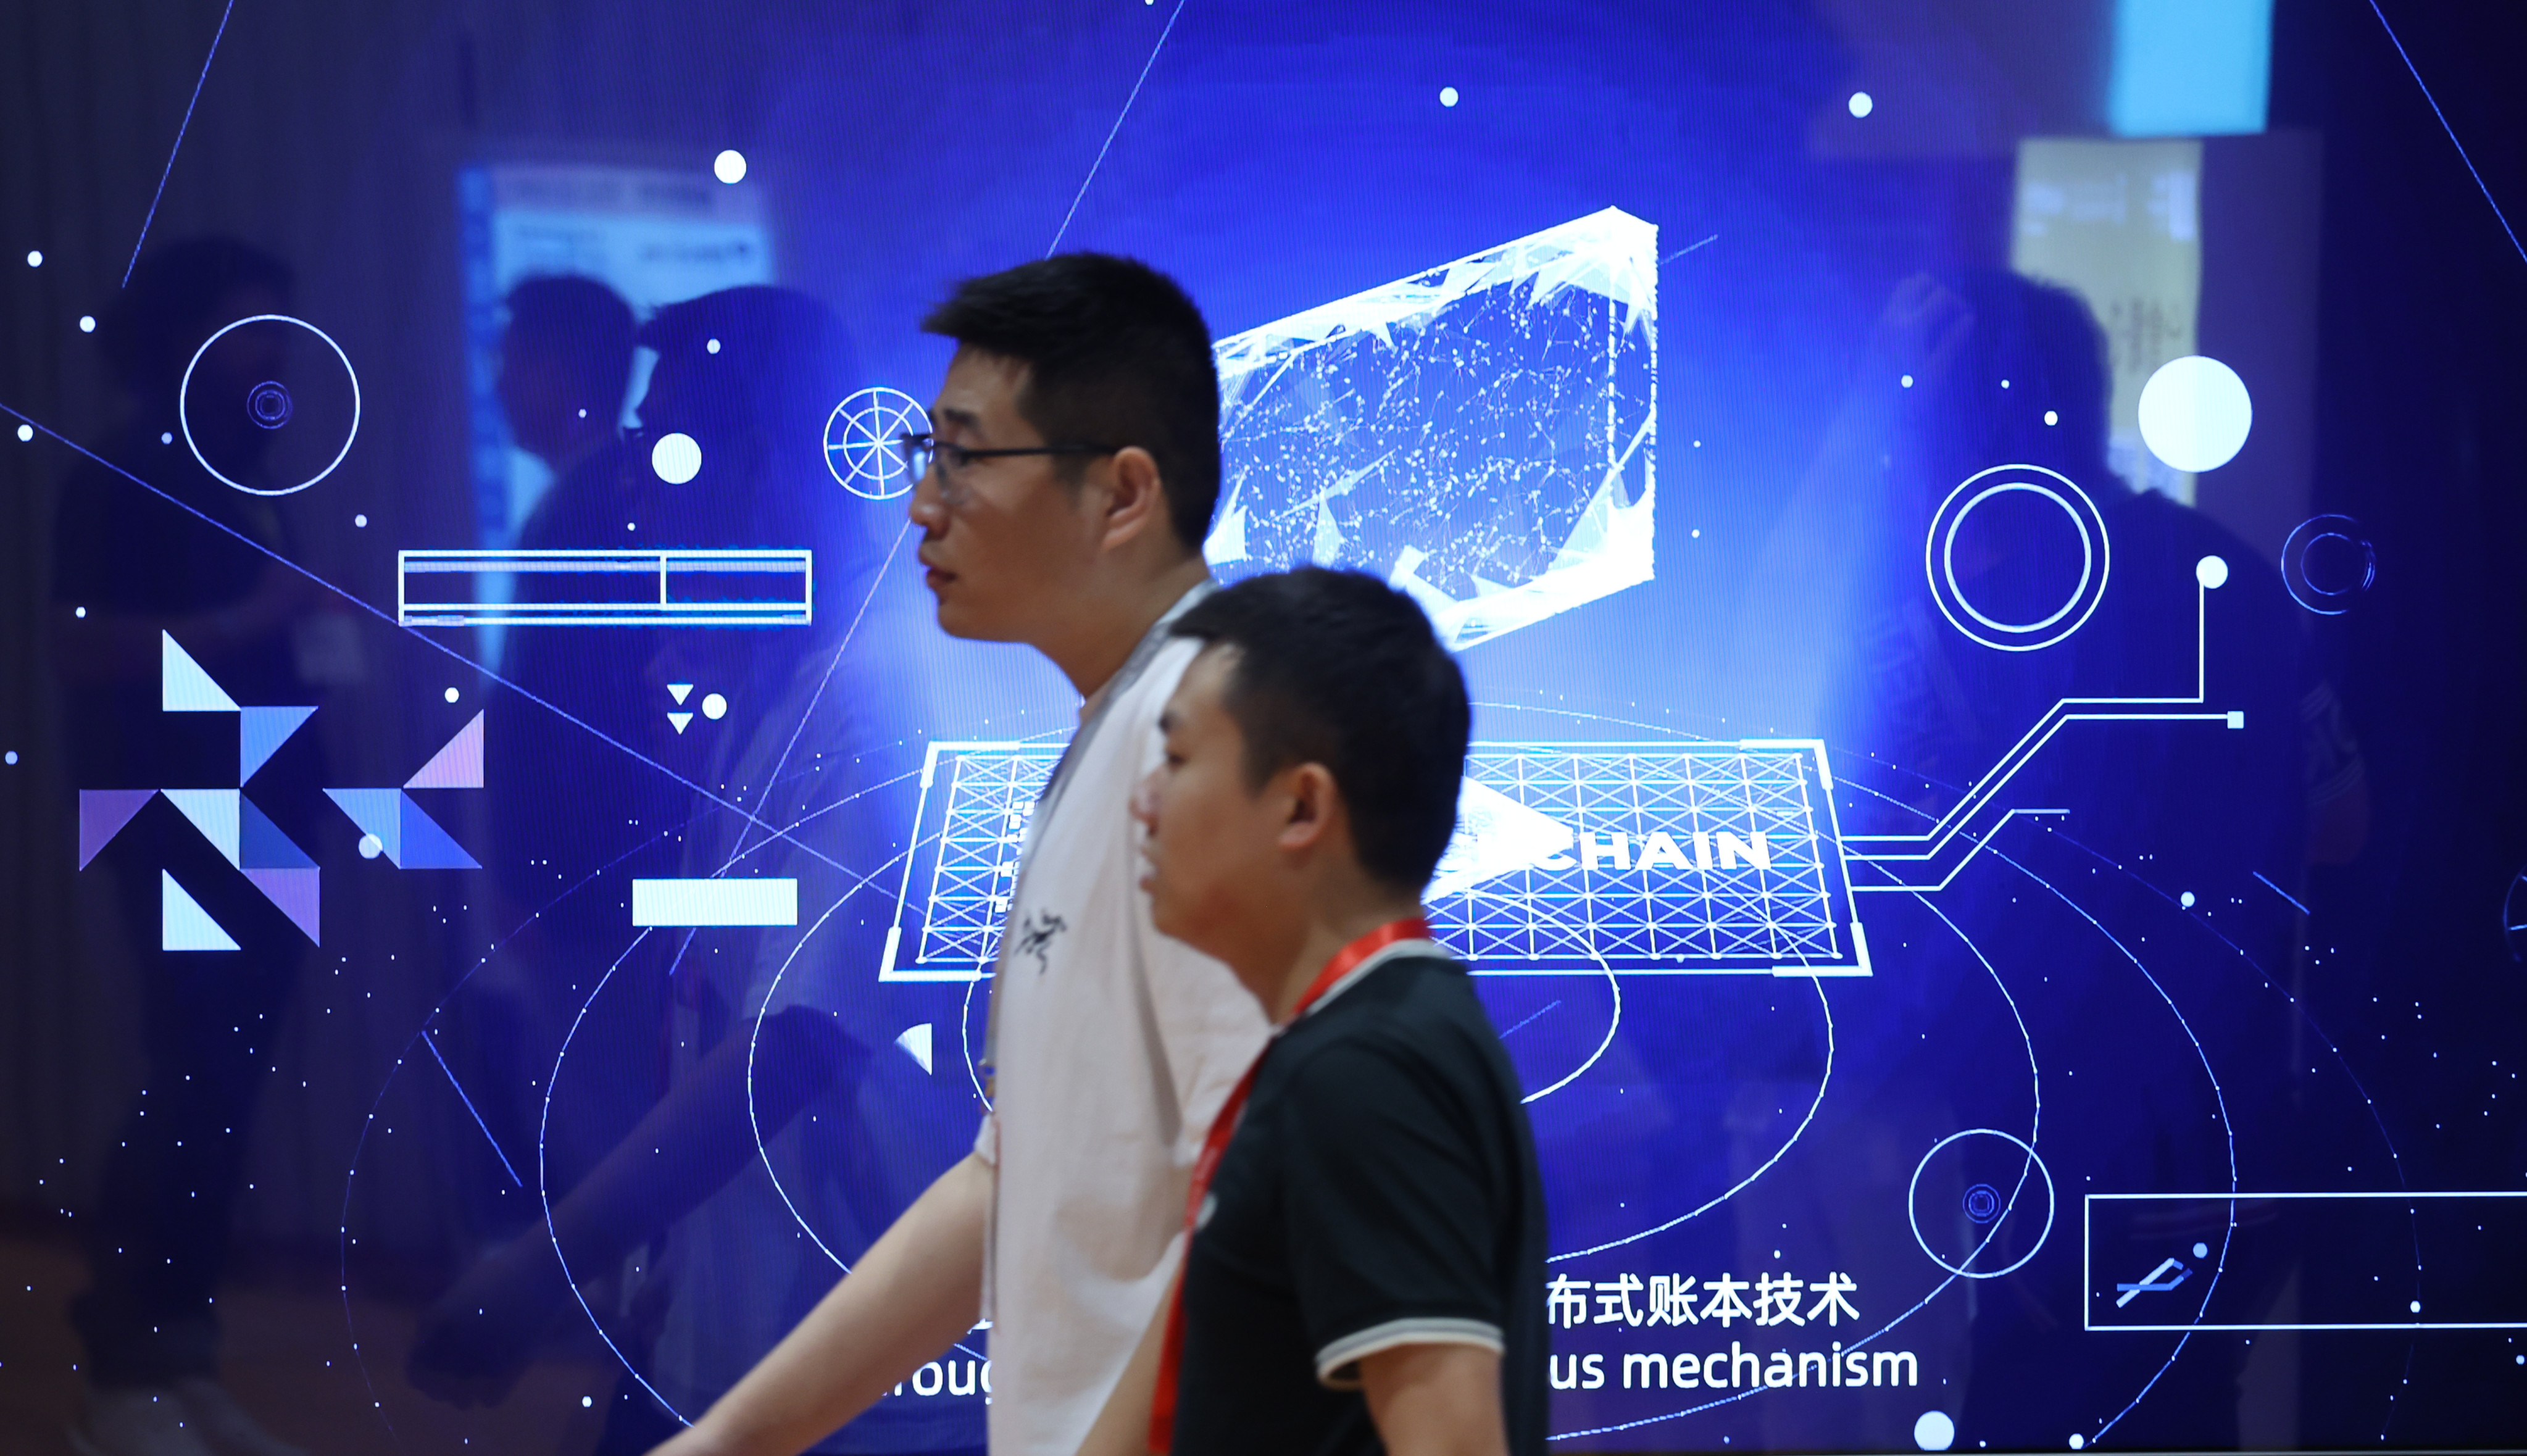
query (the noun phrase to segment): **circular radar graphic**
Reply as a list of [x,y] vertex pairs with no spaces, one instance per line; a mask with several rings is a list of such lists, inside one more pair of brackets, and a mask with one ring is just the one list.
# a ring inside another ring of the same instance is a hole
[[286,495],[309,488],[333,473],[346,457],[359,426],[362,399],[356,374],[343,350],[330,337],[303,319],[267,313],[237,320],[213,333],[188,361],[179,392],[179,424],[189,450],[207,472],[232,489],[255,495]]
[[824,448],[829,470],[840,485],[870,501],[892,499],[908,493],[914,485],[900,442],[903,436],[929,433],[930,423],[923,406],[909,395],[892,388],[872,387],[848,395],[834,410],[825,429]]
[[[2084,625],[2102,599],[2109,576],[2110,546],[2105,521],[2092,499],[2069,478],[2038,465],[2010,464],[1980,471],[1953,490],[1934,513],[1926,539],[1926,571],[1934,599],[1950,624],[1977,643],[2003,651],[2034,651],[2062,642]],[[1960,535],[1973,542],[1972,521],[1978,510],[2002,510],[2034,504],[2037,510],[2031,524],[2041,530],[2057,507],[2076,539],[2077,571],[2059,604],[2017,621],[2018,610],[1970,600],[1958,580]]]
[[2359,524],[2349,517],[2330,514],[2313,517],[2295,528],[2285,542],[2281,560],[2284,582],[2294,598],[2313,613],[2339,616],[2374,584],[2377,575],[2376,548]]
[[1953,1133],[1933,1146],[1917,1167],[1908,1189],[1908,1217],[1914,1235],[1927,1256],[1949,1274],[1972,1279],[1993,1278],[2012,1273],[2030,1261],[2048,1237],[2056,1213],[2054,1188],[2048,1171],[2029,1142],[1997,1129],[1978,1128]]

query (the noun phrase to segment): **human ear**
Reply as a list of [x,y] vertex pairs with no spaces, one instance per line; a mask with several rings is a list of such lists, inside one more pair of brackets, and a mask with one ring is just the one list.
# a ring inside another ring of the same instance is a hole
[[1322,764],[1308,762],[1285,771],[1281,788],[1287,804],[1286,817],[1277,842],[1284,851],[1308,851],[1324,843],[1336,812],[1337,789],[1331,774]]
[[1113,454],[1107,471],[1109,483],[1106,502],[1103,546],[1116,547],[1153,529],[1167,530],[1166,500],[1158,465],[1148,450],[1139,446],[1126,446]]

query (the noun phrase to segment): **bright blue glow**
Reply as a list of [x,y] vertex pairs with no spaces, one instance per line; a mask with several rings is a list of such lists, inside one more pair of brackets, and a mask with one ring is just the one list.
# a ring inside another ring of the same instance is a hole
[[2265,130],[2270,78],[2272,0],[2116,0],[2113,58],[2107,107],[2109,130],[2120,137],[2256,133]]

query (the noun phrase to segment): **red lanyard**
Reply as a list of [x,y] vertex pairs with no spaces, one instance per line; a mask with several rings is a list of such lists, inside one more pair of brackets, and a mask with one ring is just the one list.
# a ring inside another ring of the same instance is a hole
[[[1186,1267],[1199,1215],[1220,1161],[1234,1133],[1264,1060],[1261,1054],[1236,1084],[1210,1126],[1189,1183],[1186,1210]],[[1284,1027],[1297,1021],[1337,983],[1382,950],[1403,941],[1430,938],[1428,922],[1418,915],[1391,921],[1349,943],[1330,960],[1297,1001]],[[1149,1446],[1152,1451],[1166,1451],[1171,1443],[1184,1334],[1183,1273],[1181,1268],[1170,1311],[1151,1416]]]

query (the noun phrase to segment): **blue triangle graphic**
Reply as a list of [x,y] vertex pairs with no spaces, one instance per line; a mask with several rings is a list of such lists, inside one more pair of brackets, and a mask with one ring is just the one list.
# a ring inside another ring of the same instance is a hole
[[290,840],[254,805],[240,796],[238,803],[240,867],[250,869],[298,869],[315,867],[314,861]]
[[397,865],[401,865],[403,822],[400,806],[404,797],[399,789],[328,789],[324,791],[365,834],[377,836],[383,843],[385,857]]
[[402,857],[397,859],[398,866],[409,869],[478,869],[480,864],[408,796],[401,794]]
[[171,634],[162,630],[162,711],[238,711],[238,705],[177,643]]
[[239,783],[243,783],[254,775],[288,738],[316,709],[312,706],[247,706],[240,709],[239,754]]
[[169,872],[162,869],[162,951],[175,952],[211,951],[237,951],[239,946],[178,883]]

